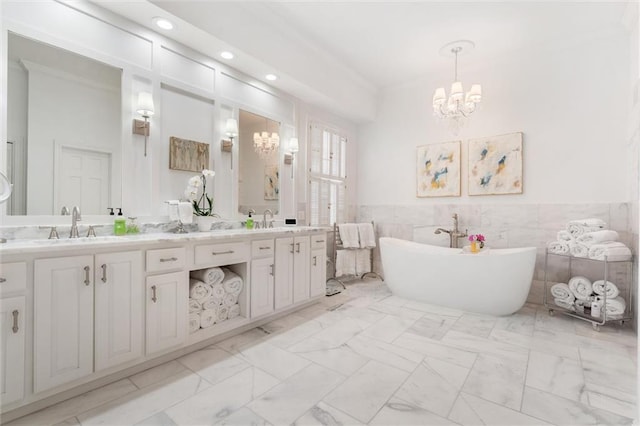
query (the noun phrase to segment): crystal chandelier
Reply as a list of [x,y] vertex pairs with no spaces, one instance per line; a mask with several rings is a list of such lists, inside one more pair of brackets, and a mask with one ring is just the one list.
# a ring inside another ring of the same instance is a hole
[[442,87],[436,89],[433,96],[433,103],[434,115],[440,119],[447,120],[452,130],[456,133],[462,126],[466,118],[470,116],[476,109],[476,105],[482,100],[482,90],[480,84],[473,84],[468,92],[464,92],[462,84],[458,79],[458,55],[465,50],[465,53],[472,50],[475,46],[472,41],[465,40],[461,40],[447,44],[440,50],[441,54],[450,55],[455,56],[454,81],[451,86],[451,90],[448,99],[444,88]]
[[276,132],[270,134],[268,131],[254,133],[254,148],[257,154],[263,159],[270,157],[278,150],[280,137]]

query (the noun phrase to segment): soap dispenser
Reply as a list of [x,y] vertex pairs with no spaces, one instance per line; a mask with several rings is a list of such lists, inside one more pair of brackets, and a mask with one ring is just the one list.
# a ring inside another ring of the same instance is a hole
[[109,216],[110,215],[112,216],[115,215],[114,210],[114,208],[107,208],[107,210],[110,210]]
[[252,213],[253,212],[249,211],[247,220],[246,221],[246,229],[253,229],[254,225],[254,221],[252,217]]

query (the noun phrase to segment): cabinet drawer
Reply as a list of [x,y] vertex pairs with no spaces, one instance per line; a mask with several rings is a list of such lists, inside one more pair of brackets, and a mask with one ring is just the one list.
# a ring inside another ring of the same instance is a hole
[[155,272],[178,269],[184,267],[186,263],[186,251],[184,247],[177,247],[179,248],[158,249],[148,250],[146,254],[146,264],[147,272]]
[[220,266],[247,261],[249,256],[249,246],[248,242],[236,242],[234,243],[229,243],[205,245],[195,247],[195,264],[205,266]]
[[251,254],[253,258],[266,257],[272,257],[274,254],[274,239],[264,240],[253,241],[251,245]]
[[327,235],[328,234],[318,234],[316,235],[311,235],[311,249],[322,249],[326,247]]
[[0,264],[0,294],[10,293],[9,292],[25,290],[26,288],[26,262],[17,262],[15,263],[4,263]]

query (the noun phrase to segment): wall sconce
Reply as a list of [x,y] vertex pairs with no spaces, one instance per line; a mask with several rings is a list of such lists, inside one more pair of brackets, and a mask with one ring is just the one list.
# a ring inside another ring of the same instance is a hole
[[285,154],[284,160],[284,164],[292,165],[291,170],[291,178],[293,178],[293,168],[294,170],[293,163],[294,156],[299,150],[299,143],[298,138],[291,138],[289,142],[289,152]]
[[233,151],[233,140],[238,134],[238,123],[236,119],[232,118],[228,118],[226,122],[225,130],[225,134],[229,137],[229,140],[222,140],[221,147],[222,152],[229,152],[231,155],[231,169],[233,169],[233,159],[232,155]]
[[133,134],[144,135],[144,156],[147,157],[147,139],[150,133],[150,123],[148,122],[148,118],[154,115],[154,106],[152,94],[148,92],[140,92],[138,95],[136,112],[144,118],[144,121],[137,119],[133,119]]

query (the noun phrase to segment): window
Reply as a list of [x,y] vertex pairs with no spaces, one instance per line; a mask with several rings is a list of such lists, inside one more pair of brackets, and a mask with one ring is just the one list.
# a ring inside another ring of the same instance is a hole
[[310,126],[309,180],[310,225],[330,225],[334,223],[341,223],[345,221],[346,168],[346,148],[347,138],[338,131],[313,122]]

